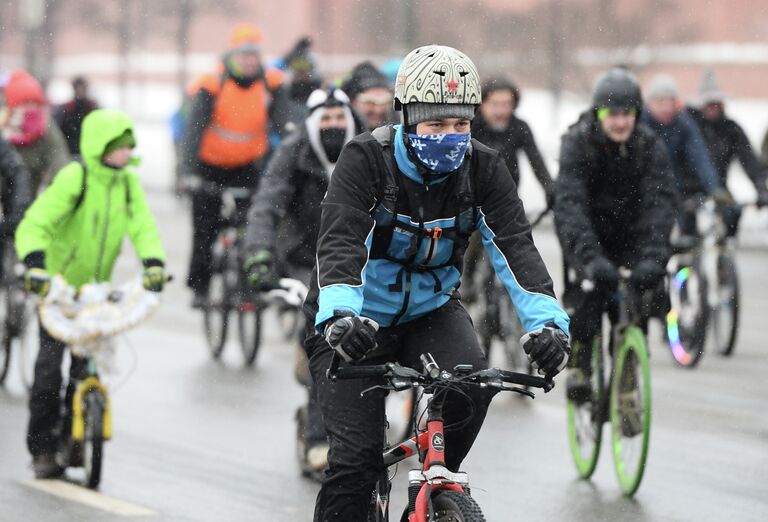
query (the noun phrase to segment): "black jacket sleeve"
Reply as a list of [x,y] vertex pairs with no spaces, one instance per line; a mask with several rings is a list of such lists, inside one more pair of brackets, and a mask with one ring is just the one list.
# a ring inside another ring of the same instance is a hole
[[[375,160],[372,152],[357,137],[347,144],[340,155],[326,195],[321,206],[321,221],[317,249],[317,283],[319,288],[318,311],[314,321],[317,328],[335,315],[336,310],[344,309],[360,314],[363,302],[363,272],[367,262],[375,222],[370,213],[376,202],[378,175],[383,165]],[[364,134],[361,139],[372,139],[369,134]]]
[[337,284],[358,285],[362,283],[361,274],[368,257],[366,239],[373,229],[374,221],[370,214],[376,201],[377,165],[365,147],[354,140],[345,146],[336,165],[327,193],[322,203],[321,223],[318,244],[318,275],[321,288],[325,286]]
[[556,229],[565,258],[569,265],[579,267],[586,265],[595,257],[603,254],[598,237],[593,227],[588,204],[589,198],[588,183],[590,168],[584,141],[578,134],[569,132],[562,137],[560,157],[560,169],[555,191],[555,206],[554,213]]
[[676,189],[675,179],[671,163],[666,149],[661,140],[653,138],[644,152],[647,156],[644,161],[645,169],[641,183],[642,207],[638,220],[636,230],[638,241],[638,259],[649,259],[665,266],[671,254],[669,236],[676,217],[679,195]]
[[0,137],[0,173],[2,177],[2,191],[0,195],[4,216],[4,228],[10,232],[20,221],[26,209],[30,204],[32,199],[30,176],[18,154],[8,142]]
[[278,148],[268,164],[263,178],[260,182],[260,188],[253,197],[249,213],[245,244],[246,256],[254,254],[261,249],[265,249],[274,254],[276,243],[276,233],[280,223],[287,213],[287,208],[297,189],[294,175],[297,149],[297,139],[288,139]]
[[200,88],[193,97],[190,104],[189,116],[187,120],[182,147],[182,157],[184,168],[188,173],[197,171],[200,165],[199,152],[203,134],[206,128],[210,125],[215,101],[215,97],[210,91]]
[[486,251],[493,267],[512,299],[525,331],[533,331],[553,322],[564,332],[569,332],[569,318],[556,301],[552,281],[533,240],[523,204],[517,194],[517,188],[504,161],[494,152],[495,158],[489,165],[488,171],[478,173],[478,192],[479,214],[478,225]]
[[553,181],[541,154],[537,146],[532,132],[527,122],[521,121],[521,130],[523,138],[523,148],[530,163],[534,174],[545,191],[548,192],[552,189]]
[[767,191],[766,182],[767,172],[768,166],[764,167],[760,162],[742,128],[735,121],[730,121],[729,132],[735,153],[746,173],[755,186],[759,193],[763,193]]

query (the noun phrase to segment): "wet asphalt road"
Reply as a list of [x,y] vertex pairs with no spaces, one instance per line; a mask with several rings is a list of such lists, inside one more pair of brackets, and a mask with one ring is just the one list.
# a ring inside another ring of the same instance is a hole
[[[0,521],[110,521],[128,518],[114,512],[116,498],[153,513],[134,517],[139,520],[199,521],[310,521],[317,485],[300,477],[294,457],[294,412],[302,399],[302,389],[293,381],[294,348],[271,323],[255,370],[244,370],[235,340],[227,346],[222,364],[210,361],[203,339],[201,317],[188,308],[190,297],[183,285],[190,235],[186,208],[165,193],[152,191],[149,199],[157,214],[177,281],[170,285],[162,308],[149,322],[128,336],[132,347],[123,346],[119,358],[121,373],[113,396],[114,438],[106,447],[104,478],[95,507],[35,489],[27,483],[32,475],[24,443],[27,408],[14,366],[6,390],[0,390]],[[642,486],[634,499],[622,498],[615,478],[609,448],[604,446],[598,469],[591,482],[577,480],[567,446],[563,386],[530,402],[513,396],[498,396],[466,465],[474,496],[490,521],[613,520],[644,521],[768,521],[768,347],[764,335],[768,312],[767,250],[743,250],[737,257],[743,283],[742,329],[735,356],[731,360],[708,354],[696,370],[688,371],[676,368],[656,329],[651,331],[654,413],[649,461]],[[543,227],[536,240],[556,281],[560,281],[559,254],[552,232]],[[394,512],[401,512],[405,497],[404,477],[412,463],[401,464],[393,496]],[[118,273],[125,275],[139,270],[128,249]]]

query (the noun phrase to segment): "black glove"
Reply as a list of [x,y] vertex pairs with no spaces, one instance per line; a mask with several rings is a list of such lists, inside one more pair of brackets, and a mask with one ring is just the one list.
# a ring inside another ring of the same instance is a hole
[[360,359],[377,346],[375,336],[379,325],[367,318],[362,319],[351,312],[337,309],[333,318],[327,322],[324,331],[326,342],[347,362],[356,361]]
[[270,290],[279,287],[279,279],[273,269],[273,258],[271,253],[265,249],[261,249],[245,261],[244,268],[248,284],[253,288],[257,290]]
[[646,259],[640,261],[632,270],[630,280],[631,285],[640,291],[649,290],[655,288],[659,281],[665,276],[666,272],[664,268],[660,264],[653,260]]
[[310,37],[306,36],[298,40],[292,49],[285,55],[284,59],[286,63],[288,63],[297,58],[300,57],[308,52],[312,45],[312,41]]
[[602,255],[598,255],[587,264],[585,271],[586,278],[594,282],[596,286],[607,289],[614,289],[618,286],[619,276],[617,268],[613,263]]
[[571,350],[567,335],[552,322],[548,322],[544,327],[524,335],[521,339],[523,348],[529,359],[538,369],[538,373],[543,375],[547,378],[552,378],[565,368],[571,353]]

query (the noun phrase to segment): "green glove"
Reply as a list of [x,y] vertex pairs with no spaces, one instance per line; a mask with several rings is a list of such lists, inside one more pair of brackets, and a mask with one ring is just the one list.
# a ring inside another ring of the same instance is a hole
[[168,277],[163,266],[152,266],[145,269],[143,275],[143,285],[144,289],[153,292],[162,292],[164,285],[168,280]]
[[244,265],[247,280],[249,285],[258,290],[265,290],[273,288],[277,285],[277,279],[272,269],[272,255],[267,249],[263,249],[247,259]]
[[51,282],[51,278],[47,271],[41,268],[30,268],[25,271],[24,276],[24,284],[27,291],[35,294],[41,297],[45,297],[49,293]]

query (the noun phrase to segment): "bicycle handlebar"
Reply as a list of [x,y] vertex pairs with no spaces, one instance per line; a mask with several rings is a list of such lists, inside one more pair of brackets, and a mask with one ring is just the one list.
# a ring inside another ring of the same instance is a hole
[[519,389],[505,387],[500,383],[505,383],[542,389],[545,393],[550,391],[554,386],[553,381],[541,377],[494,368],[486,369],[472,372],[471,367],[459,366],[455,367],[453,372],[441,370],[434,362],[430,354],[425,354],[421,356],[428,359],[431,363],[421,372],[411,368],[402,366],[396,363],[389,363],[377,365],[339,367],[340,359],[334,351],[331,362],[326,374],[329,381],[384,377],[394,389],[404,389],[420,385],[427,386],[438,384],[471,384],[491,386],[500,390],[523,391]]

